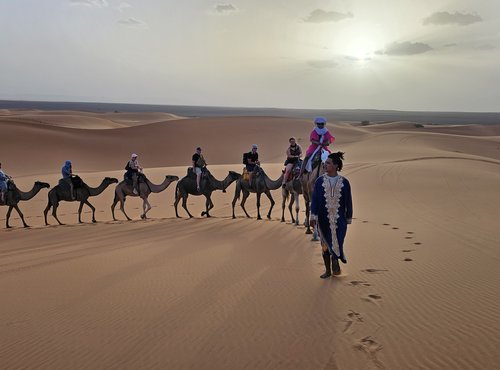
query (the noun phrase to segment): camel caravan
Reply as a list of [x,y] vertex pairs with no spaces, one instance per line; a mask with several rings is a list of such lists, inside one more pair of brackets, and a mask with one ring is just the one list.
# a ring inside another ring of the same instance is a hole
[[[121,182],[117,178],[105,177],[97,187],[88,186],[79,176],[73,174],[72,162],[67,160],[61,170],[62,176],[57,185],[48,191],[48,202],[43,212],[45,225],[49,225],[47,216],[50,210],[53,217],[59,225],[63,225],[56,214],[60,202],[79,202],[78,222],[82,223],[81,213],[85,204],[92,210],[92,223],[96,222],[94,206],[90,203],[89,198],[99,195],[112,184],[116,184],[111,210],[113,220],[117,221],[115,210],[117,203],[126,220],[131,221],[125,210],[125,201],[127,197],[140,197],[143,202],[142,219],[147,219],[147,214],[152,207],[148,200],[150,194],[163,192],[172,183],[177,181],[175,192],[174,206],[176,218],[180,218],[178,211],[178,204],[182,199],[182,207],[190,218],[194,217],[187,208],[187,200],[189,195],[205,197],[205,210],[201,213],[201,217],[211,217],[210,212],[214,207],[211,197],[213,192],[219,190],[225,193],[228,187],[235,181],[235,191],[232,203],[232,219],[236,218],[235,209],[237,201],[241,198],[240,205],[246,217],[251,218],[245,207],[246,202],[251,193],[256,193],[257,219],[261,220],[260,208],[262,193],[270,200],[270,207],[266,217],[270,219],[275,202],[271,194],[272,190],[282,189],[282,209],[281,222],[285,222],[285,211],[287,201],[292,223],[299,226],[299,195],[303,196],[305,204],[305,221],[306,233],[313,233],[309,220],[313,188],[316,181],[325,171],[323,163],[330,153],[328,146],[334,142],[334,138],[325,126],[326,119],[318,116],[314,122],[316,126],[310,134],[311,143],[302,161],[302,149],[293,137],[289,139],[289,146],[286,153],[285,168],[279,178],[274,180],[269,178],[260,164],[257,145],[253,144],[250,151],[243,154],[243,173],[230,171],[222,181],[214,177],[207,168],[207,164],[203,156],[201,147],[197,147],[186,175],[181,179],[174,175],[166,175],[162,184],[154,184],[146,177],[138,160],[138,155],[134,153],[126,165],[124,178]],[[9,221],[13,209],[17,210],[24,227],[28,227],[18,205],[20,201],[30,200],[45,188],[51,188],[48,183],[36,181],[31,190],[27,192],[19,190],[11,177],[4,173],[0,162],[0,205],[7,206],[6,227],[10,228]],[[295,215],[292,209],[295,204]]]

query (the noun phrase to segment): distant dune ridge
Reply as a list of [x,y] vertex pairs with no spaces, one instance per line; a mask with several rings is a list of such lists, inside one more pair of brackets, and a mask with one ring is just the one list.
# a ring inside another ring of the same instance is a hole
[[[276,204],[271,222],[245,218],[240,206],[236,207],[237,220],[230,219],[234,184],[225,193],[214,192],[212,219],[199,217],[206,204],[204,198],[189,196],[188,205],[195,218],[190,220],[179,206],[180,219],[175,218],[173,207],[175,182],[160,194],[152,194],[150,220],[139,220],[141,200],[127,199],[127,211],[134,221],[110,221],[114,186],[89,200],[96,208],[97,224],[91,224],[89,209],[84,207],[84,224],[77,224],[77,203],[62,203],[57,213],[66,226],[60,226],[49,216],[50,227],[43,226],[42,212],[47,202],[47,189],[20,206],[31,229],[23,229],[16,213],[10,220],[13,230],[4,230],[6,207],[0,207],[0,290],[3,296],[0,311],[0,368],[69,368],[358,369],[494,369],[500,362],[500,309],[497,292],[500,281],[500,227],[500,124],[448,125],[421,124],[408,118],[388,119],[383,123],[361,124],[361,120],[339,118],[330,118],[328,127],[336,137],[333,149],[345,152],[344,174],[352,185],[355,220],[348,230],[345,246],[348,262],[340,276],[324,282],[319,277],[323,270],[320,246],[304,234],[304,227],[281,222],[281,190],[272,191]],[[0,161],[22,190],[28,190],[37,179],[56,185],[65,159],[72,159],[75,169],[90,186],[97,186],[106,175],[121,179],[127,159],[135,151],[152,182],[161,183],[167,174],[183,177],[196,146],[201,146],[212,173],[221,180],[230,170],[242,171],[242,153],[257,143],[264,168],[272,179],[280,177],[289,137],[294,136],[306,150],[313,117],[275,115],[257,116],[240,115],[195,117],[187,112],[146,112],[61,110],[22,109],[4,104],[0,106]],[[255,218],[255,195],[250,196],[246,207]],[[269,201],[263,196],[261,214],[268,213]],[[300,223],[304,218],[302,197]]]

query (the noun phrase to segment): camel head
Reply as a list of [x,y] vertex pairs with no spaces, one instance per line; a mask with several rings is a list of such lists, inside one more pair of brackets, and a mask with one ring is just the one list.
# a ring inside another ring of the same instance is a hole
[[44,188],[50,188],[50,185],[47,183],[39,181],[36,181],[35,184],[37,187]]
[[[228,176],[230,180],[228,185],[237,180],[241,178],[242,176],[242,175],[234,171],[229,171]],[[226,193],[225,183],[224,182],[224,187],[222,190],[223,193]]]
[[241,174],[234,171],[229,171],[229,177],[230,177],[232,181],[234,181],[238,180],[242,176]]
[[179,177],[174,175],[166,175],[165,178],[171,182],[176,181],[180,180],[179,179]]
[[109,177],[105,177],[103,181],[103,182],[105,185],[109,185],[114,183],[118,183],[118,179]]

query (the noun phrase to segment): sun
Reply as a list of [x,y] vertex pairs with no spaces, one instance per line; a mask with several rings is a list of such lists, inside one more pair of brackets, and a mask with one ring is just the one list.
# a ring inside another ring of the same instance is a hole
[[375,42],[365,37],[366,38],[358,38],[351,40],[348,44],[345,52],[346,56],[354,60],[361,62],[367,62],[371,60],[375,54],[376,48]]

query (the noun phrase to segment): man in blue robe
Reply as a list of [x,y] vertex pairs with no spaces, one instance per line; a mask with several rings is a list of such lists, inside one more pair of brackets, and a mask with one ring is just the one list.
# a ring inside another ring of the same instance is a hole
[[347,225],[352,223],[352,201],[351,190],[349,181],[338,173],[342,170],[343,162],[343,152],[339,152],[330,154],[324,164],[326,173],[316,180],[312,196],[310,221],[313,228],[317,224],[323,252],[323,258],[325,266],[325,273],[319,277],[325,279],[333,275],[339,275],[341,271],[338,260],[347,263],[344,253],[343,245],[347,230]]

